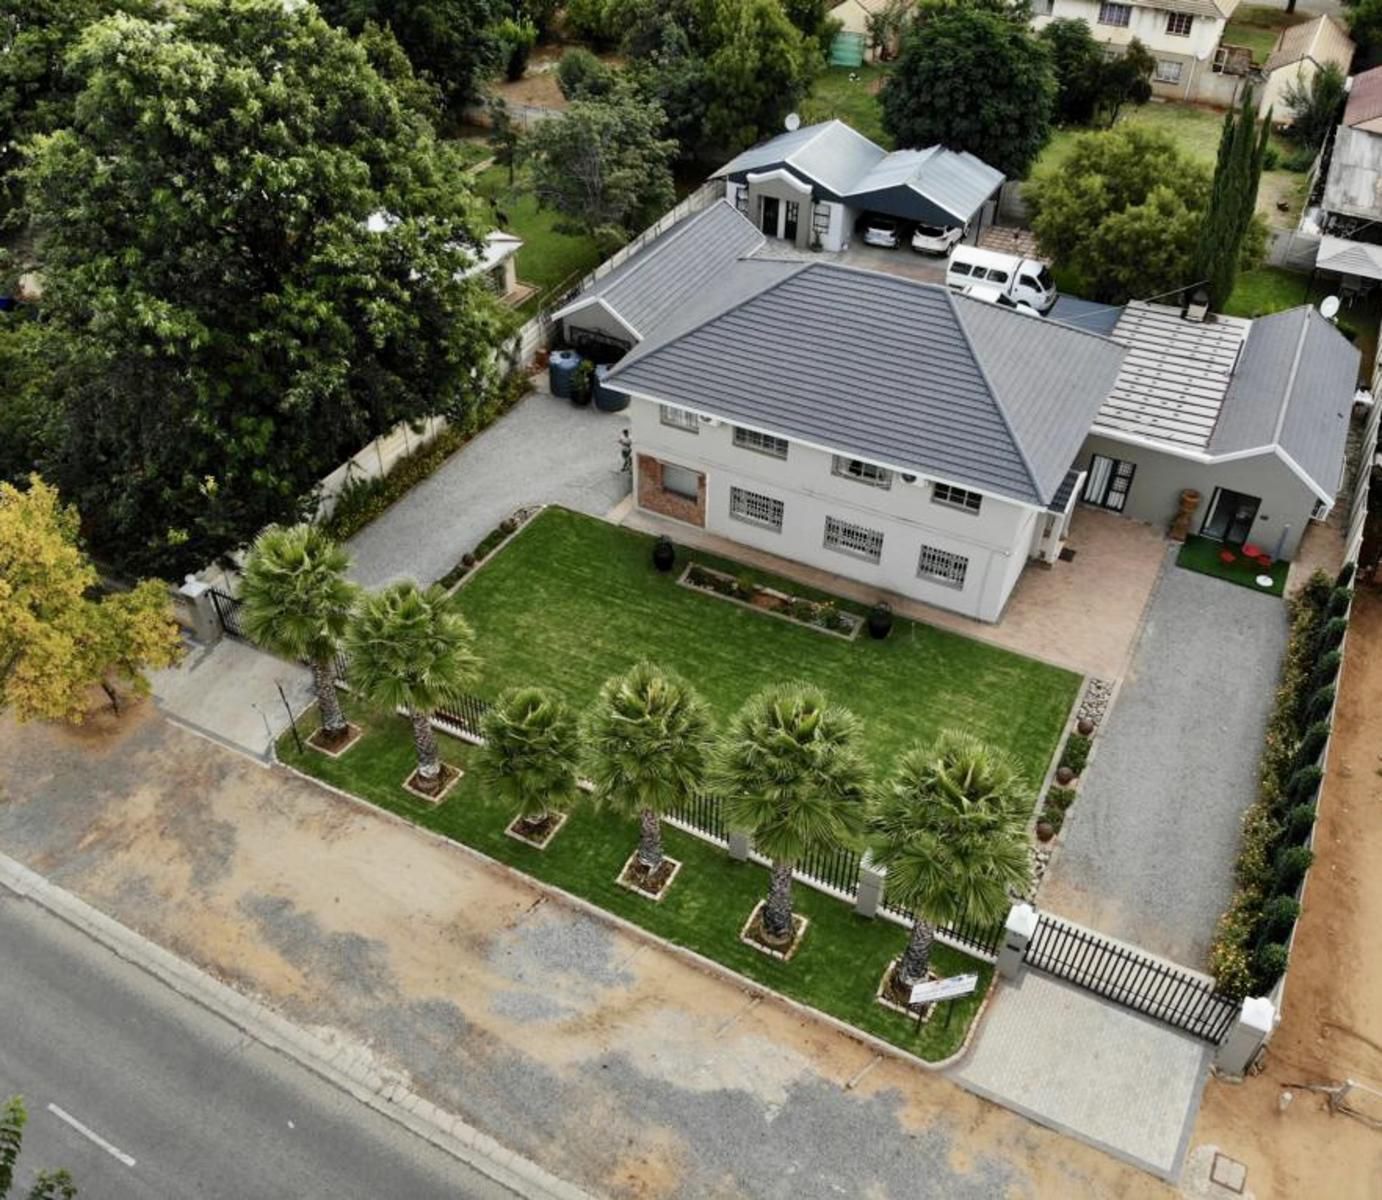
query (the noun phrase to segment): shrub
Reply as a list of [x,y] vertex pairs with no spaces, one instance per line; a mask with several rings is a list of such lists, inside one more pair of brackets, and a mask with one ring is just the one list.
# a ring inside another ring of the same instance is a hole
[[835,630],[843,626],[843,620],[835,602],[828,600],[819,604],[816,611],[817,620],[827,629]]
[[1313,693],[1308,703],[1305,713],[1305,720],[1311,724],[1327,720],[1333,708],[1336,692],[1334,685],[1327,685]]
[[1302,845],[1308,840],[1316,818],[1316,805],[1303,802],[1292,807],[1287,814],[1284,824],[1284,836],[1290,845]]
[[1052,833],[1059,833],[1062,827],[1065,814],[1062,810],[1048,806],[1041,813],[1040,820],[1050,826]]
[[1071,806],[1077,797],[1076,789],[1054,786],[1048,789],[1045,800],[1045,807],[1049,810],[1054,809],[1063,813]]
[[1292,775],[1286,789],[1286,799],[1298,803],[1312,801],[1323,777],[1322,767],[1312,763],[1301,767]]
[[1352,597],[1351,588],[1337,587],[1331,592],[1326,611],[1330,617],[1343,617],[1347,614]]
[[1284,846],[1277,854],[1274,865],[1274,875],[1275,891],[1282,894],[1294,894],[1314,860],[1313,851],[1306,846]]
[[1262,160],[1262,170],[1270,171],[1278,169],[1281,159],[1280,153],[1275,146],[1268,144],[1263,151]]
[[1340,570],[1335,580],[1335,585],[1336,589],[1345,588],[1349,588],[1353,580],[1356,568],[1356,563],[1351,561],[1344,564]]
[[1261,903],[1261,894],[1252,889],[1243,889],[1236,893],[1228,909],[1220,919],[1210,951],[1210,968],[1215,980],[1216,990],[1230,999],[1239,1000],[1253,992],[1255,974],[1249,949]]
[[1315,689],[1335,683],[1342,661],[1342,655],[1340,650],[1334,649],[1320,656],[1310,677],[1310,688]]
[[713,576],[703,567],[697,564],[692,564],[689,569],[687,578],[690,583],[698,587],[710,587],[713,582]]
[[1327,604],[1328,600],[1334,589],[1334,584],[1322,570],[1317,569],[1310,577],[1299,593],[1299,604],[1315,610],[1320,610]]
[[1254,991],[1264,994],[1272,989],[1286,970],[1289,953],[1286,945],[1274,942],[1262,945],[1254,957]]
[[1235,870],[1235,875],[1240,885],[1247,887],[1263,887],[1270,881],[1272,855],[1283,828],[1274,817],[1270,804],[1259,800],[1249,810],[1244,819],[1243,837]]
[[1091,739],[1077,733],[1072,733],[1068,737],[1058,765],[1068,767],[1077,776],[1082,773],[1087,763],[1092,744]]
[[1340,616],[1336,616],[1327,620],[1320,626],[1316,641],[1316,647],[1317,653],[1322,655],[1340,647],[1344,639],[1348,624],[1347,618]]
[[1301,910],[1301,905],[1293,895],[1275,895],[1263,906],[1261,918],[1260,934],[1266,941],[1286,942]]
[[793,597],[788,606],[788,615],[799,621],[809,623],[815,620],[817,613],[817,606],[810,600],[800,597]]
[[758,590],[758,585],[746,574],[740,574],[735,581],[735,593],[740,599],[751,600]]
[[1296,764],[1301,767],[1316,763],[1329,740],[1330,726],[1327,721],[1318,721],[1311,724],[1303,734],[1296,753]]

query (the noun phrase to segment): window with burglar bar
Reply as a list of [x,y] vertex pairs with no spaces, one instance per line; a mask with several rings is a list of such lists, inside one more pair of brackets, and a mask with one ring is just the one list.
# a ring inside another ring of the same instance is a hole
[[784,507],[782,501],[738,487],[730,487],[730,515],[736,519],[778,532],[782,530]]
[[875,563],[880,561],[884,535],[882,531],[874,530],[832,517],[826,517],[824,543],[826,547]]
[[955,587],[963,587],[969,561],[967,557],[923,544],[920,551],[918,570],[918,576]]
[[891,487],[893,473],[889,470],[870,463],[837,455],[833,457],[833,474],[865,483],[878,488],[887,489]]
[[785,439],[739,427],[734,427],[733,442],[736,447],[748,449],[777,458],[786,459],[788,451],[788,443]]

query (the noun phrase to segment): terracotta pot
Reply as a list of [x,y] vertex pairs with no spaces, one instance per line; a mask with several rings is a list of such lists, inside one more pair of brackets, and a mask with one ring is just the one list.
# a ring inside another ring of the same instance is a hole
[[1056,780],[1062,786],[1066,786],[1074,780],[1075,776],[1074,772],[1067,766],[1060,766],[1056,773]]
[[1054,827],[1045,821],[1039,821],[1035,828],[1036,835],[1039,841],[1044,843],[1049,842],[1054,835]]
[[1077,723],[1076,730],[1082,736],[1088,737],[1093,734],[1095,727],[1094,722],[1088,718],[1081,718]]

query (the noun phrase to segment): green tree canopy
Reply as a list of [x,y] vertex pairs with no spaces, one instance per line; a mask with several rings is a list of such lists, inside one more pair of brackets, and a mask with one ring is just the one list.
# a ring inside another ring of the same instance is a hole
[[118,15],[89,28],[70,62],[81,87],[70,127],[38,139],[25,175],[28,205],[40,232],[45,281],[43,328],[54,365],[49,385],[61,402],[60,438],[44,455],[50,471],[79,508],[99,553],[127,569],[178,575],[243,542],[265,524],[297,520],[307,491],[341,459],[399,421],[439,413],[461,419],[488,385],[493,348],[507,320],[481,279],[460,277],[474,261],[486,224],[457,155],[372,67],[365,50],[306,6],[266,0],[187,0],[165,24]]
[[1193,268],[1195,280],[1204,282],[1212,309],[1220,310],[1232,292],[1246,253],[1254,261],[1260,253],[1260,238],[1255,246],[1249,235],[1255,223],[1260,227],[1260,219],[1255,217],[1257,193],[1271,127],[1272,112],[1269,108],[1259,126],[1253,88],[1246,87],[1240,106],[1225,115],[1215,173],[1199,233]]
[[1318,151],[1330,131],[1340,120],[1340,112],[1347,95],[1347,82],[1344,74],[1334,63],[1328,63],[1303,82],[1299,78],[1289,83],[1285,89],[1283,99],[1291,120],[1286,134],[1310,153]]
[[[13,1191],[16,1165],[22,1145],[23,1130],[27,1122],[27,1111],[21,1097],[16,1095],[9,1098],[0,1108],[0,1200],[21,1200]],[[39,1171],[28,1191],[24,1193],[25,1200],[75,1200],[78,1192],[67,1171],[61,1170],[55,1172]]]
[[1025,24],[986,8],[947,6],[923,11],[907,30],[898,62],[881,92],[884,125],[900,147],[924,147],[938,143],[955,150],[969,151],[1011,178],[1022,178],[1049,138],[1058,87],[1047,44],[1034,37]]
[[576,719],[562,697],[551,689],[526,685],[505,691],[485,715],[481,728],[486,741],[479,758],[487,781],[498,797],[528,825],[541,825],[552,808],[570,804],[577,796],[577,769],[579,742]]

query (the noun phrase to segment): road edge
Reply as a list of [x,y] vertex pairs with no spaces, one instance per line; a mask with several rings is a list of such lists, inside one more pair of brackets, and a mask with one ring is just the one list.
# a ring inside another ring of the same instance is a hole
[[29,900],[183,996],[391,1120],[524,1200],[596,1200],[591,1194],[555,1176],[464,1121],[376,1071],[364,1047],[333,1045],[291,1022],[262,1003],[239,992],[4,854],[0,854],[0,887]]

